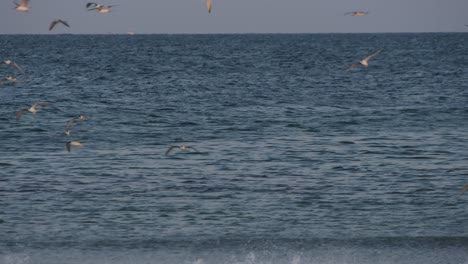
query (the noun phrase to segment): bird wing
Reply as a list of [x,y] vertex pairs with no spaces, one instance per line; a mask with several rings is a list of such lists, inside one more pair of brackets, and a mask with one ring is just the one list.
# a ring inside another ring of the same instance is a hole
[[178,148],[178,146],[172,146],[168,148],[165,154],[166,155],[168,155],[170,151],[174,149],[174,148]]
[[211,14],[212,4],[212,0],[206,0],[206,6],[209,14],[210,12]]
[[368,61],[380,53],[383,49],[382,49],[380,50],[379,50],[376,52],[370,55],[363,59],[363,61],[367,61],[366,62]]
[[50,32],[55,26],[58,22],[59,21],[55,21],[51,22],[49,29]]
[[99,4],[92,2],[90,2],[86,4],[86,8],[93,7],[95,7]]
[[67,151],[70,152],[71,150],[71,142],[67,142],[66,145]]
[[12,66],[16,68],[17,70],[18,68],[18,70],[21,74],[25,75],[25,74],[24,70],[17,64],[18,63],[12,62]]
[[28,109],[20,109],[17,114],[16,119],[19,120],[20,120],[24,112],[25,111]]
[[28,5],[29,1],[30,0],[22,0],[20,5],[23,6],[27,7],[26,6]]
[[37,108],[42,106],[46,106],[48,104],[44,102],[39,102],[35,103],[32,107],[33,108]]
[[69,129],[73,123],[75,119],[75,117],[71,118],[67,123],[66,130],[70,130]]
[[68,27],[70,27],[68,23],[68,22],[61,20],[58,21],[60,22],[64,25]]

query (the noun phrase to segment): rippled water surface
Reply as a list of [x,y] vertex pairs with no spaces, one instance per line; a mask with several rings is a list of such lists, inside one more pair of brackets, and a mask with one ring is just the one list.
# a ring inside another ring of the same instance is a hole
[[[304,35],[112,35],[0,36],[2,60],[14,60],[27,72],[23,77],[12,67],[0,64],[0,77],[17,76],[18,82],[0,84],[0,263],[337,263],[468,263],[468,192],[460,192],[468,180],[468,34],[336,34]],[[49,103],[35,114],[27,113],[17,122],[16,111],[40,101]],[[370,68],[347,68],[381,47],[384,51],[369,62]],[[64,134],[68,120],[81,113],[89,120],[74,122],[71,137]],[[85,146],[66,152],[66,142],[79,139]],[[171,145],[190,145],[197,150],[183,151],[176,149],[165,155]]]

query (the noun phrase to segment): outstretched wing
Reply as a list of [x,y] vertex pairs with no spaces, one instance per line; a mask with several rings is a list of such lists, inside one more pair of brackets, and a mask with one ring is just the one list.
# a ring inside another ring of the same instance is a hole
[[382,52],[383,49],[379,50],[376,52],[370,55],[363,59],[363,61],[367,61],[366,62],[368,61],[377,55]]
[[210,12],[211,14],[212,4],[212,0],[206,0],[206,6],[209,14]]
[[25,111],[28,109],[20,109],[17,114],[16,119],[19,120],[20,120],[24,112]]
[[16,68],[21,74],[25,75],[25,74],[24,70],[17,64],[18,63],[12,62],[12,66]]
[[67,142],[66,145],[67,151],[70,152],[71,150],[71,142]]
[[59,22],[68,27],[70,27],[68,23],[68,22],[61,20],[59,20]]
[[39,102],[35,103],[32,107],[32,108],[36,108],[40,107],[45,106],[48,104],[44,102]]
[[72,118],[67,122],[66,129],[67,132],[73,123],[75,119],[75,117]]
[[165,153],[165,155],[168,155],[170,152],[171,151],[175,148],[178,148],[178,146],[173,146],[169,147]]
[[86,8],[95,7],[99,4],[92,2],[90,2],[86,4]]
[[55,26],[58,22],[54,20],[55,21],[51,22],[49,29],[50,32]]
[[23,6],[27,6],[29,2],[29,0],[22,0],[20,5]]

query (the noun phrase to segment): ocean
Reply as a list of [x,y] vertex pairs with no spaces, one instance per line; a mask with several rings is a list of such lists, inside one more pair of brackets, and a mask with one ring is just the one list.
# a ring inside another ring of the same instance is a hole
[[[468,33],[409,33],[405,34],[246,34],[178,35],[0,35],[1,60],[14,60],[27,74],[23,76],[12,66],[0,65],[0,77],[17,76],[17,83],[0,83],[0,264],[129,264],[156,263],[219,264],[223,263],[358,264],[404,263],[413,264],[468,264],[468,192],[461,191],[468,182]],[[27,108],[37,102],[47,102],[35,115],[26,111],[20,120],[16,120],[18,109]],[[369,61],[369,68],[348,67],[381,48],[381,53]],[[64,135],[67,122],[78,115],[86,116],[87,120],[76,120],[71,126],[71,136]],[[66,143],[77,139],[84,145],[67,151]],[[187,150],[175,148],[165,155],[170,146],[192,146]]]

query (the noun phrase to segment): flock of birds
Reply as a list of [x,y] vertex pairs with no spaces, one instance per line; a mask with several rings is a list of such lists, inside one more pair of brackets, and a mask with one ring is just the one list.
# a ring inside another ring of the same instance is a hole
[[[117,5],[108,5],[108,6],[92,2],[86,4],[87,11],[91,11],[95,10],[99,13],[107,13],[111,12],[111,8]],[[44,102],[37,102],[30,107],[20,109],[17,114],[17,120],[20,120],[24,113],[28,112],[34,114],[38,111],[39,108],[48,105]],[[384,50],[380,49],[356,63],[351,64],[350,68],[361,66],[367,68],[369,65],[369,61]],[[71,125],[77,120],[82,121],[88,119],[83,115],[80,115],[73,117],[68,121],[64,132],[66,136],[71,136]],[[19,3],[14,2],[16,6],[15,9],[20,12],[29,12],[30,8],[28,5],[30,0],[23,0]],[[168,148],[165,153],[167,155],[174,149],[185,151],[193,150],[198,152],[194,147],[182,145],[173,145]],[[59,24],[69,27],[71,26],[65,21],[61,19],[57,19],[52,21],[49,27],[49,31],[55,28]],[[84,145],[78,140],[73,140],[66,143],[66,148],[69,153],[72,147],[81,147]],[[24,70],[16,63],[10,60],[4,60],[2,63],[16,68],[21,74],[25,75]],[[355,11],[351,12],[347,12],[343,15],[347,15],[361,17],[369,14],[369,11]],[[15,82],[19,79],[16,77],[9,76],[4,78],[0,79],[0,84],[7,82]],[[208,13],[211,13],[212,7],[212,0],[206,0],[206,6]],[[462,192],[468,191],[468,183],[462,190]]]

